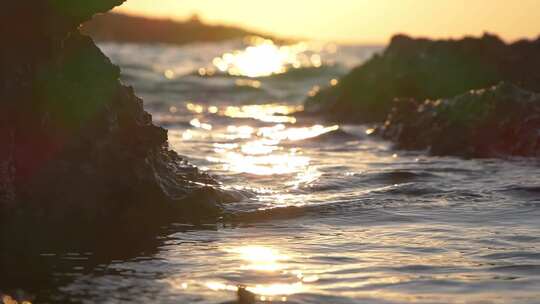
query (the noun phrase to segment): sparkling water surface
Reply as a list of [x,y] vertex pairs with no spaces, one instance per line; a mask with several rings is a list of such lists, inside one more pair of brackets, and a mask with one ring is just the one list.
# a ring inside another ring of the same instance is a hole
[[171,147],[195,164],[217,176],[224,186],[243,195],[244,200],[225,206],[230,217],[211,225],[175,224],[159,236],[155,250],[133,258],[116,260],[88,268],[86,257],[98,253],[44,254],[44,259],[71,258],[71,272],[57,272],[56,276],[65,279],[52,298],[93,303],[234,303],[239,285],[256,294],[257,301],[280,303],[539,303],[540,297],[540,162],[529,159],[494,160],[467,160],[449,157],[429,157],[423,151],[409,152],[394,150],[389,143],[369,136],[372,126],[339,125],[301,114],[303,100],[325,86],[338,85],[338,78],[382,48],[378,47],[307,43],[279,47],[270,41],[252,38],[246,41],[235,41],[217,44],[198,44],[181,47],[165,46],[102,44],[101,49],[123,68],[123,83],[133,85],[157,123],[169,129]]

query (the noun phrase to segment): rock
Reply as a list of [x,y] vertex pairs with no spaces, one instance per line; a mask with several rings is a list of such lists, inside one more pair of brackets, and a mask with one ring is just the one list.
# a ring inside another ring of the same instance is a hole
[[71,229],[104,225],[125,225],[144,229],[148,226],[183,219],[196,221],[204,218],[215,219],[221,212],[220,204],[235,199],[220,189],[216,181],[168,149],[167,131],[152,124],[152,116],[144,111],[142,101],[134,95],[133,90],[119,83],[119,71],[89,38],[79,33],[78,26],[96,13],[107,11],[124,0],[39,0],[11,0],[3,3],[0,15],[0,38],[6,42],[0,50],[0,162],[0,238],[11,239],[13,230],[1,226],[13,224],[18,227],[23,219],[38,229],[56,226]]
[[237,291],[237,295],[238,299],[237,304],[252,304],[256,303],[256,295],[253,293],[247,290],[245,286],[239,286]]
[[421,102],[411,99],[397,100],[393,109],[384,125],[377,131],[385,138],[395,141],[398,148],[407,149],[427,149],[434,155],[452,155],[468,157],[496,157],[517,156],[540,157],[540,94],[530,92],[506,83],[501,83],[488,89],[475,90],[450,99],[429,100]]
[[0,134],[0,139],[3,144],[3,147],[0,151],[0,206],[4,206],[6,208],[13,208],[15,201],[14,168],[14,149],[13,134],[12,130],[5,128],[1,128],[0,131],[3,131],[4,134]]
[[533,41],[522,40],[511,44],[506,44],[496,36],[485,34],[482,38],[472,38],[468,37],[460,40],[442,40],[414,39],[404,35],[396,35],[382,54],[378,54],[342,78],[337,86],[324,89],[305,103],[307,111],[320,113],[333,120],[369,123],[383,122],[392,107],[395,98],[412,98],[417,100],[449,98],[473,89],[483,88],[495,85],[501,81],[505,81],[535,92],[540,92],[540,38]]

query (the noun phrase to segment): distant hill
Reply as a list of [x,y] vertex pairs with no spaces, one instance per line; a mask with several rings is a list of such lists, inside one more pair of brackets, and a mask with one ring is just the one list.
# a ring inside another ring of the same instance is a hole
[[184,22],[165,19],[155,19],[115,13],[109,13],[96,16],[90,21],[82,25],[81,31],[89,35],[98,41],[108,41],[138,43],[163,43],[179,45],[196,42],[213,42],[234,39],[254,35],[266,38],[274,38],[267,35],[248,31],[238,27],[214,25],[204,24],[200,19],[195,16],[189,20]]

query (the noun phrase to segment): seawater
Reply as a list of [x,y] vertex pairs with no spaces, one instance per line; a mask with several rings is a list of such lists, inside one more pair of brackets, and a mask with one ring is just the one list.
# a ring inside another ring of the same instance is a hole
[[224,187],[242,194],[243,200],[225,206],[232,219],[225,218],[218,224],[204,225],[174,224],[156,240],[155,250],[89,267],[86,261],[97,252],[44,255],[44,259],[71,259],[71,265],[54,274],[61,283],[51,292],[53,299],[98,303],[225,303],[235,301],[237,286],[245,286],[261,302],[284,303],[540,303],[540,162],[530,159],[464,159],[449,157],[430,157],[424,151],[395,151],[390,143],[368,136],[373,126],[335,124],[301,113],[304,99],[326,86],[338,85],[338,78],[382,48],[377,46],[354,46],[314,43],[301,43],[283,48],[266,40],[187,45],[182,47],[161,45],[101,44],[101,48],[122,70],[124,83],[132,85],[157,123],[169,129],[171,148],[201,168],[218,177]]

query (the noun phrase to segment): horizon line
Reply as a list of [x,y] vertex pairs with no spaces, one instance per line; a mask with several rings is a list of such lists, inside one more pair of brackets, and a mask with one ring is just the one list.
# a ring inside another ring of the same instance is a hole
[[472,37],[478,38],[487,35],[494,35],[506,43],[509,44],[525,40],[533,40],[540,39],[540,31],[535,35],[529,37],[525,36],[510,39],[502,36],[501,34],[487,30],[477,33],[472,33],[460,35],[438,36],[417,35],[405,32],[395,32],[384,40],[374,41],[367,40],[331,39],[321,39],[306,37],[291,37],[283,36],[273,32],[268,31],[264,29],[260,29],[256,26],[245,26],[225,21],[212,21],[207,19],[201,14],[197,12],[193,12],[189,17],[179,17],[156,14],[143,14],[120,7],[117,8],[104,14],[117,14],[154,20],[163,20],[181,23],[189,22],[192,17],[197,16],[201,23],[211,26],[221,26],[238,28],[248,32],[252,32],[257,35],[266,36],[281,40],[300,41],[308,41],[328,43],[334,43],[342,45],[355,45],[378,46],[384,46],[389,44],[392,38],[397,35],[405,35],[415,39],[446,40],[457,40]]

